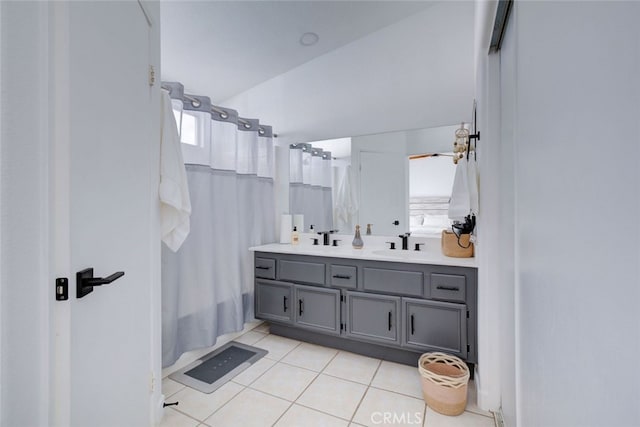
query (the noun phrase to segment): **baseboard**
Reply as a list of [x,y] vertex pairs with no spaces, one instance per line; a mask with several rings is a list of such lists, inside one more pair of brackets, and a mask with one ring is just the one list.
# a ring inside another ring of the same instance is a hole
[[159,425],[164,417],[164,404],[165,398],[164,394],[160,393],[155,400],[151,403],[151,407],[152,425]]
[[278,324],[274,323],[270,323],[270,332],[275,335],[278,335],[310,343],[339,349],[367,356],[416,367],[419,357],[423,353],[369,343],[326,334],[318,333],[307,330]]
[[499,408],[497,412],[496,410],[494,413],[494,416],[496,427],[506,427],[504,422],[504,418],[502,410],[502,408]]

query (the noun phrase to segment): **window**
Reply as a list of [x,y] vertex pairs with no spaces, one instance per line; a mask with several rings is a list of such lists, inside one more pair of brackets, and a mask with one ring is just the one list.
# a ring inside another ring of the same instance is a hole
[[193,115],[183,111],[182,116],[182,124],[180,134],[182,143],[185,144],[194,146],[198,145],[197,142],[197,118]]

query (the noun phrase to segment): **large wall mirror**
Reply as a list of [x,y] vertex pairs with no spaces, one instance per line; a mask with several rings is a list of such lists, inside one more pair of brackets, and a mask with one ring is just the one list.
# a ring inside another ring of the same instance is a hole
[[447,215],[448,204],[455,172],[455,166],[450,155],[455,137],[455,131],[460,125],[453,125],[414,130],[400,131],[322,141],[311,141],[312,146],[331,153],[332,167],[333,228],[347,234],[353,232],[356,224],[360,225],[364,234],[369,223],[373,235],[395,235],[410,232],[414,235],[437,236],[442,230],[450,225]]

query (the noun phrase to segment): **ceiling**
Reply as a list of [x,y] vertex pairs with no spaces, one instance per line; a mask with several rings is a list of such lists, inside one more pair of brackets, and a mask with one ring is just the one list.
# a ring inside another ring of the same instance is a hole
[[[431,6],[435,2],[421,1],[161,1],[162,64],[162,80],[179,81],[184,84],[187,92],[210,96],[214,103],[219,103],[320,56],[410,16]],[[299,40],[305,32],[313,32],[319,35],[319,42],[312,46],[303,46]]]
[[[472,0],[447,1],[245,1],[161,1],[162,80],[182,82],[187,93],[209,96],[214,104],[238,110],[242,117],[258,118],[261,123],[272,125],[282,143],[315,141],[403,130],[428,128],[456,124],[470,119],[475,83],[473,62],[474,4]],[[306,32],[316,32],[321,40],[308,48],[300,44],[300,38]]]

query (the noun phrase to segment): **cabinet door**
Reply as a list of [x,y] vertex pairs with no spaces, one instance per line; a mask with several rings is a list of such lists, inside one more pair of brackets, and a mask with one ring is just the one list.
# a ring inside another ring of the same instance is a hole
[[256,280],[255,287],[255,318],[290,323],[293,321],[293,311],[292,288],[291,284],[265,280]]
[[403,298],[403,315],[404,319],[403,330],[403,346],[430,351],[441,351],[454,354],[466,359],[467,353],[466,312],[466,305],[460,304],[415,299]]
[[357,292],[347,292],[347,306],[346,335],[351,337],[373,341],[389,343],[399,343],[399,318],[400,298],[398,297],[369,294]]
[[295,285],[295,324],[299,326],[337,335],[340,333],[340,291],[335,289],[329,289],[311,286]]

